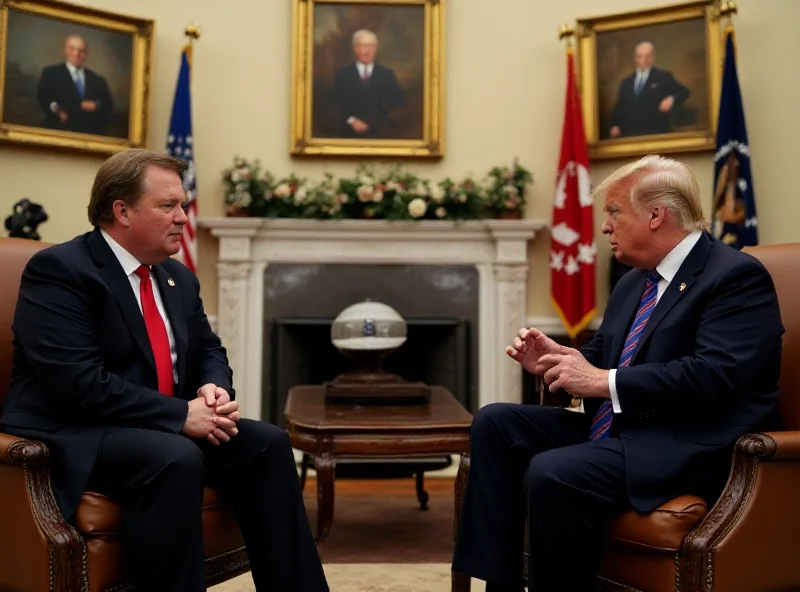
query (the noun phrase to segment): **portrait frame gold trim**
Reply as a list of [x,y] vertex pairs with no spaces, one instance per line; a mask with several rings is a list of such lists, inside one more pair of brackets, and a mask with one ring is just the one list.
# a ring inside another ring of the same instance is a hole
[[[290,154],[294,156],[313,156],[400,157],[438,159],[444,156],[445,84],[445,51],[444,0],[293,0]],[[315,4],[424,5],[424,65],[423,138],[419,140],[320,138],[312,137],[313,63],[313,17]]]
[[[149,118],[151,103],[151,79],[153,59],[154,20],[124,15],[54,0],[0,0],[0,141],[42,147],[49,147],[94,153],[109,154],[129,148],[148,148]],[[13,10],[118,32],[131,33],[133,40],[131,75],[131,90],[128,138],[123,138],[64,131],[6,123],[3,117],[6,87],[6,60],[8,36],[9,10]]]
[[[650,153],[670,153],[714,151],[716,143],[716,133],[723,67],[722,54],[723,50],[719,11],[716,0],[702,0],[688,3],[669,5],[651,9],[578,19],[576,28],[578,84],[580,89],[585,130],[591,158],[598,160],[639,156]],[[706,44],[706,56],[709,72],[707,83],[708,96],[709,130],[641,136],[629,138],[601,139],[597,74],[597,33],[626,29],[649,25],[669,23],[704,17]]]

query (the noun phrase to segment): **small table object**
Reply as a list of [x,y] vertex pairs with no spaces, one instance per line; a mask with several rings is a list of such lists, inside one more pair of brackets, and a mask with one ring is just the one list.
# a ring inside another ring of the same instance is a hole
[[[337,458],[413,458],[449,455],[467,455],[469,451],[469,432],[473,417],[445,387],[431,386],[430,403],[421,405],[362,405],[326,404],[325,385],[300,385],[290,389],[285,410],[287,429],[293,447],[313,456],[317,479],[318,518],[317,541],[324,542],[330,531],[333,518],[335,469]],[[460,507],[468,464],[461,462],[456,490],[456,508]],[[427,496],[417,481],[418,495],[423,506]]]

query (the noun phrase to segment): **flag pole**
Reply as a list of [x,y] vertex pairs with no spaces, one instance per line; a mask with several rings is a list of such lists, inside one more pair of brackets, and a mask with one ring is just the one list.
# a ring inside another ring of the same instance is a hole
[[732,17],[738,12],[738,8],[733,0],[720,0],[718,8],[720,20],[725,24],[723,31],[723,39],[730,35],[733,41],[734,53],[738,55],[738,49],[736,45],[735,35],[735,31]]

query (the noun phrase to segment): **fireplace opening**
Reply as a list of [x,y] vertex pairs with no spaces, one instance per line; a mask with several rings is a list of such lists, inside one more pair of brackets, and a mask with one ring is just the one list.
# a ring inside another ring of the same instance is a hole
[[[351,369],[353,363],[331,343],[330,332],[333,318],[296,317],[284,317],[273,320],[270,329],[270,349],[272,353],[267,374],[268,380],[263,407],[267,421],[285,428],[284,409],[289,390],[294,386],[305,384],[322,384]],[[407,341],[384,359],[383,370],[395,374],[408,381],[445,386],[468,410],[471,390],[469,364],[471,355],[469,320],[458,318],[427,318],[407,318]]]

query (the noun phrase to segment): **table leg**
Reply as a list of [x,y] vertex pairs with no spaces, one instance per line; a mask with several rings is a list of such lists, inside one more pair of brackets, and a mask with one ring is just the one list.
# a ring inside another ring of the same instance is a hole
[[420,470],[416,472],[416,492],[418,500],[420,504],[420,509],[424,511],[428,509],[427,502],[428,504],[429,497],[428,493],[424,490],[424,472]]
[[314,464],[317,477],[317,492],[318,520],[317,535],[316,539],[318,543],[324,542],[329,534],[332,523],[334,510],[334,486],[336,459],[329,453],[325,453],[314,457]]
[[[458,472],[455,482],[455,504],[454,527],[453,531],[455,540],[457,541],[458,533],[464,498],[470,467],[470,459],[469,455],[465,454],[461,456]],[[452,571],[451,574],[451,592],[470,592],[471,588],[471,579],[469,576]]]
[[303,493],[306,482],[308,469],[311,462],[311,456],[307,453],[303,453],[301,463],[300,486],[301,491]]

